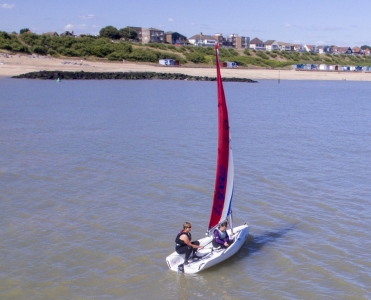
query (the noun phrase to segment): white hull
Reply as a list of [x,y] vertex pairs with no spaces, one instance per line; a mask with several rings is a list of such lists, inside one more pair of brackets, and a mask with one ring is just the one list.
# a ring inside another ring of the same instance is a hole
[[[200,250],[196,252],[198,259],[194,261],[190,259],[189,264],[184,266],[184,273],[197,273],[221,262],[227,259],[235,254],[242,246],[245,242],[247,238],[249,230],[249,224],[244,225],[233,228],[234,238],[232,244],[228,248],[222,249],[213,248],[212,243],[213,238],[209,236],[199,240],[201,246],[205,246],[205,248]],[[165,259],[169,267],[173,271],[178,271],[178,266],[184,263],[185,254],[179,254],[176,252],[174,252]],[[227,230],[230,237],[232,237],[231,230]]]

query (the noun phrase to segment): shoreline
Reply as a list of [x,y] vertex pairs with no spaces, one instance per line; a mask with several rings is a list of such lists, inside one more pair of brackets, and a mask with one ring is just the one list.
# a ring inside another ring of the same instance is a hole
[[[211,67],[185,67],[181,66],[177,67],[168,67],[147,63],[117,62],[105,62],[55,58],[31,55],[8,55],[8,57],[0,56],[0,78],[6,78],[32,72],[47,71],[57,71],[64,72],[68,71],[77,72],[97,72],[101,73],[112,72],[146,72],[167,73],[172,74],[176,73],[190,76],[215,77],[215,69]],[[325,80],[336,81],[340,80],[345,81],[371,81],[371,73],[360,72],[316,71],[278,70],[265,69],[231,68],[221,68],[223,78],[242,78],[254,80]]]

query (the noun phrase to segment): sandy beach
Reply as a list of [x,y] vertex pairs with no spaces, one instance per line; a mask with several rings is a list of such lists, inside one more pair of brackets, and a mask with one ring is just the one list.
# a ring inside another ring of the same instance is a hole
[[[204,67],[165,67],[154,64],[123,62],[105,62],[69,59],[59,59],[41,56],[23,55],[6,55],[0,54],[0,77],[9,77],[30,72],[45,70],[50,71],[74,71],[97,72],[152,72],[175,73],[180,73],[193,76],[204,76],[215,77],[215,69]],[[371,81],[371,73],[359,72],[304,71],[286,70],[253,69],[241,68],[229,69],[225,68],[222,71],[222,77],[230,77],[247,78],[255,80],[288,80],[330,80]]]

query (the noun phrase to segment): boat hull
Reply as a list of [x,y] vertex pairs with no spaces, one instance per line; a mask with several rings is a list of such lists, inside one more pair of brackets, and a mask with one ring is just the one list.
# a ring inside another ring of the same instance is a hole
[[[199,240],[201,246],[205,247],[196,252],[197,258],[195,261],[190,259],[188,264],[184,266],[184,273],[194,274],[211,267],[229,258],[235,254],[242,246],[245,242],[247,238],[249,230],[249,224],[244,225],[233,228],[234,237],[233,242],[228,248],[213,248],[212,243],[213,238],[209,236]],[[167,257],[166,256],[166,261],[170,270],[174,271],[178,271],[178,266],[184,263],[185,254],[179,254],[176,252],[174,252]],[[231,230],[228,230],[228,233],[231,237]]]

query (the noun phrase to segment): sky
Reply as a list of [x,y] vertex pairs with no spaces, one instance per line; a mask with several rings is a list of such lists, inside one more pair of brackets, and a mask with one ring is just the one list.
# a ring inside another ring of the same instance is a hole
[[176,31],[188,38],[201,32],[205,35],[213,35],[218,32],[226,36],[233,34],[253,38],[257,37],[263,41],[270,40],[291,43],[320,45],[353,46],[371,45],[369,7],[369,2],[362,0],[278,0],[234,0],[225,1],[191,0],[184,1],[174,0],[163,0],[159,1],[147,0],[48,0],[0,0],[0,31],[17,32],[23,28],[28,28],[33,32],[39,34],[46,32],[55,31],[59,34],[67,30],[72,31],[77,35],[82,34],[98,34],[101,28],[112,25],[118,29],[129,26],[144,27],[151,27],[166,31]]

